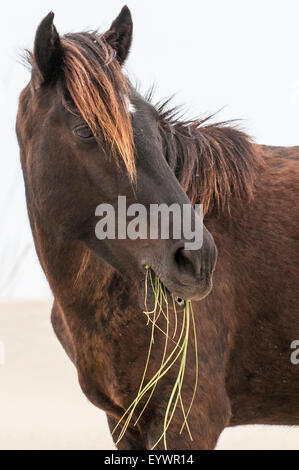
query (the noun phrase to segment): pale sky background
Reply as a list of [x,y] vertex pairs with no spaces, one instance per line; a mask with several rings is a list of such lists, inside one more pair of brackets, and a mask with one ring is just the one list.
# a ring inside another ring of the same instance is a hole
[[[127,0],[127,4],[131,10],[134,23],[134,37],[130,58],[126,65],[127,72],[141,82],[144,91],[155,81],[157,100],[177,92],[175,103],[185,104],[189,116],[196,116],[217,111],[224,107],[218,118],[227,119],[241,118],[243,128],[254,137],[257,142],[275,145],[299,145],[298,125],[299,117],[299,4],[298,0],[171,0]],[[1,109],[0,208],[1,220],[0,243],[0,298],[23,297],[45,298],[51,294],[37,261],[27,218],[23,183],[19,160],[19,154],[15,133],[15,123],[18,95],[29,79],[29,72],[18,63],[18,51],[32,46],[37,25],[50,10],[55,11],[55,25],[60,33],[95,28],[105,31],[125,3],[117,0],[102,1],[54,0],[32,1],[11,0],[2,5],[0,35],[0,101]],[[15,274],[15,263],[23,252],[23,262]]]

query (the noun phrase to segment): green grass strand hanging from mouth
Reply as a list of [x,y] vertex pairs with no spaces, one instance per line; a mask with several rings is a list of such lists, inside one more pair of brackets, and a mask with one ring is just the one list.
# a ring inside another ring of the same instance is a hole
[[[177,314],[174,296],[172,295],[172,299],[175,319],[174,332],[170,339],[170,326],[169,309],[167,293],[157,274],[153,280],[151,271],[149,266],[146,266],[145,287],[145,313],[147,317],[147,326],[151,325],[151,330],[149,346],[144,370],[136,397],[121,417],[112,432],[112,436],[120,426],[121,429],[116,441],[116,445],[120,442],[132,420],[137,407],[148,393],[149,395],[134,421],[134,427],[138,423],[144,412],[149,405],[158,383],[177,362],[179,365],[179,370],[169,397],[165,412],[163,423],[163,430],[160,436],[151,448],[154,449],[163,440],[165,450],[167,450],[167,431],[171,423],[178,405],[180,404],[183,416],[183,422],[179,434],[186,428],[191,440],[193,440],[188,423],[188,419],[195,399],[198,382],[198,353],[196,327],[191,301],[186,301],[184,306],[182,324],[177,341],[175,339],[178,327]],[[186,412],[182,396],[182,391],[187,360],[189,337],[192,329],[194,339],[195,361],[195,380],[192,397]],[[155,340],[155,330],[163,334],[165,339],[160,366],[157,371],[149,381],[145,384],[146,376],[150,362],[152,350]],[[147,304],[148,290],[148,284],[149,280],[154,296],[154,306],[152,311],[149,311]],[[166,323],[166,332],[157,323],[162,313]],[[170,344],[174,344],[173,348],[167,357],[167,350]]]

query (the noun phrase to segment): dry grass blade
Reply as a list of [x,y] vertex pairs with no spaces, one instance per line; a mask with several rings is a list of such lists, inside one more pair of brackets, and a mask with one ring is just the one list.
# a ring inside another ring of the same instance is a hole
[[[173,340],[176,336],[178,327],[177,314],[174,297],[172,297],[175,318],[174,333],[171,339],[169,336],[170,332],[170,318],[167,291],[156,274],[153,282],[150,266],[147,266],[145,280],[145,313],[148,319],[147,325],[151,324],[151,332],[149,346],[144,370],[136,397],[124,413],[113,430],[113,435],[120,426],[121,430],[116,441],[116,446],[123,437],[135,413],[134,427],[139,422],[144,412],[150,403],[158,383],[169,371],[176,364],[178,364],[178,373],[169,397],[165,412],[163,423],[163,430],[161,435],[152,447],[153,450],[163,439],[164,448],[167,449],[167,431],[172,421],[178,403],[180,403],[183,415],[183,421],[180,432],[181,434],[185,426],[192,441],[192,437],[188,423],[188,418],[195,398],[198,382],[198,360],[196,326],[192,306],[190,301],[185,301],[185,307],[183,313],[182,325],[177,340]],[[192,397],[186,413],[182,395],[182,391],[187,360],[188,345],[190,333],[190,323],[192,323],[195,353],[195,382]],[[154,342],[155,330],[163,334],[165,338],[160,366],[157,371],[149,381],[145,384],[147,374]],[[150,284],[154,294],[154,308],[150,312],[147,307],[148,288],[147,286],[150,275]],[[156,324],[162,314],[166,323],[166,332]],[[136,416],[136,408],[140,403],[142,406],[141,410]],[[172,349],[167,356],[167,353],[170,344],[175,344]]]

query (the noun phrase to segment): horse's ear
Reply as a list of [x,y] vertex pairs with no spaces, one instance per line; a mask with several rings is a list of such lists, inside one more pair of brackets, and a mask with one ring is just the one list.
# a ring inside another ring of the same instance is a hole
[[63,52],[59,36],[55,27],[53,24],[54,13],[50,12],[42,21],[38,27],[35,38],[34,46],[32,79],[35,87],[39,86],[43,83],[53,81],[58,75],[61,68]]
[[117,17],[113,22],[109,30],[103,35],[105,39],[116,52],[119,63],[122,65],[125,61],[129,53],[130,48],[132,40],[133,23],[130,11],[128,7],[124,6],[120,13]]

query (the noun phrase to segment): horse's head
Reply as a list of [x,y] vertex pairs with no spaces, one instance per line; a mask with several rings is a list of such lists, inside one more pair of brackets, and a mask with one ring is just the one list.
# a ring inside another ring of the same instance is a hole
[[[143,236],[132,239],[119,235],[118,230],[122,220],[110,221],[116,236],[100,240],[96,235],[97,218],[96,209],[101,204],[105,204],[118,214],[118,196],[126,196],[126,206],[134,212],[133,203],[140,203],[146,210],[146,220],[150,215],[150,204],[182,205],[190,203],[163,155],[163,144],[159,128],[159,112],[131,88],[121,69],[129,51],[132,34],[132,23],[129,11],[125,6],[108,31],[102,35],[95,33],[68,34],[60,38],[53,24],[53,13],[49,14],[41,23],[36,34],[34,52],[31,57],[32,73],[31,81],[21,94],[17,125],[17,129],[25,180],[29,210],[50,229],[57,242],[78,241],[85,245],[122,274],[140,286],[144,280],[145,266],[149,265],[171,293],[184,299],[202,299],[211,289],[211,278],[216,259],[216,248],[211,234],[204,227],[201,249],[186,251],[184,236],[151,239],[148,227]],[[192,207],[190,214],[193,224],[197,217]]]

